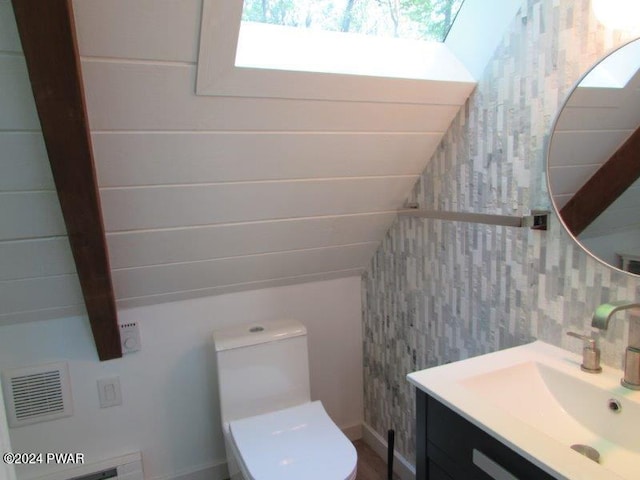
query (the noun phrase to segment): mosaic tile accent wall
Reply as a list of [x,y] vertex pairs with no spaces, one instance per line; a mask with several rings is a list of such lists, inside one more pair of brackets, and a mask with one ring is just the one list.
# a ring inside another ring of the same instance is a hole
[[[599,303],[616,299],[640,299],[640,280],[607,268],[585,254],[564,231],[553,215],[549,232],[413,218],[398,219],[387,234],[363,278],[363,310],[365,390],[365,422],[383,436],[390,427],[396,430],[396,449],[411,462],[415,454],[415,428],[414,391],[404,377],[409,372],[521,344],[537,338],[580,353],[580,342],[565,335],[567,330],[589,332],[592,312]],[[466,106],[458,114],[409,198],[425,208],[521,216],[536,208],[550,209],[543,170],[546,140],[555,115],[565,96],[584,71],[603,55],[632,37],[604,29],[591,15],[589,0],[525,0]],[[610,331],[602,338],[603,362],[620,367],[627,334],[626,322],[613,322]]]

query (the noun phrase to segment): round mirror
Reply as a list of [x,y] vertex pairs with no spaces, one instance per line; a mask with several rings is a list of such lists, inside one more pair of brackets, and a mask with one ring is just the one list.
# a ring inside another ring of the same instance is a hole
[[640,38],[616,50],[598,63],[583,77],[569,95],[555,121],[549,144],[547,162],[547,180],[553,205],[568,232],[591,255],[608,265],[640,276]]

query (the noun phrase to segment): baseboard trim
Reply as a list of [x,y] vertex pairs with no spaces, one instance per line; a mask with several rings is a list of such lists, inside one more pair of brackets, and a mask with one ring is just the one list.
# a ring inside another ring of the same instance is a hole
[[[365,422],[362,426],[363,431],[362,440],[381,457],[386,460],[388,444],[386,440],[375,431],[368,425]],[[394,473],[399,476],[401,480],[415,480],[415,467],[406,459],[396,451],[394,453]]]

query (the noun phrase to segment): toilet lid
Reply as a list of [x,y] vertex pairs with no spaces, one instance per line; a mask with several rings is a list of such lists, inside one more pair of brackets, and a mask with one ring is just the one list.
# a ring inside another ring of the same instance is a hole
[[234,421],[230,423],[230,433],[246,469],[253,480],[344,480],[352,477],[357,461],[357,455],[353,445],[327,415],[320,401],[316,401],[278,411]]

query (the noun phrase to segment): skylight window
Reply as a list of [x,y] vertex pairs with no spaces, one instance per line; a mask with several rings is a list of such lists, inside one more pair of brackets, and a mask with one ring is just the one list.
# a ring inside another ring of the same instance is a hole
[[242,21],[336,32],[365,34],[380,37],[388,37],[443,42],[464,0],[244,0]]
[[450,78],[451,68],[458,69],[457,65],[442,58],[448,56],[442,43],[461,5],[463,0],[244,0],[235,59],[235,67],[259,69],[435,80]]
[[[475,84],[474,78],[445,42],[401,37],[406,32],[418,32],[421,38],[432,35],[435,27],[425,28],[420,19],[430,19],[440,26],[439,40],[444,37],[455,17],[465,18],[465,10],[474,0],[315,0],[203,0],[203,9],[196,86],[196,94],[202,95],[341,101],[408,103],[447,103],[449,96],[459,91],[469,92]],[[389,7],[402,6],[403,16],[395,16],[400,10]],[[449,37],[456,38],[456,27],[452,27]],[[243,21],[243,11],[245,18],[268,21]],[[519,4],[520,0],[500,0]]]

